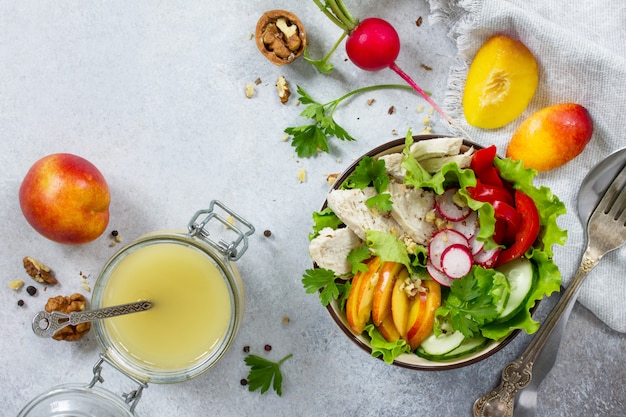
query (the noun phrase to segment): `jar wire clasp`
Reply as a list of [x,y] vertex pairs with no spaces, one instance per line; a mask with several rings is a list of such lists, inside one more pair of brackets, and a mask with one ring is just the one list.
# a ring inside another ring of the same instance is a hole
[[138,385],[137,388],[127,393],[122,394],[125,403],[129,405],[129,411],[134,415],[134,410],[142,396],[143,390],[148,387],[147,383],[137,379],[116,367],[104,354],[100,354],[100,358],[93,368],[93,377],[91,381],[86,387],[90,389],[94,387],[98,383],[104,383],[104,379],[101,374],[102,372],[102,366],[105,361],[107,363],[130,379]]
[[[256,229],[247,221],[218,200],[214,200],[210,203],[209,208],[197,211],[189,222],[188,227],[191,236],[201,238],[228,258],[233,261],[240,259],[248,248],[248,237],[252,235]],[[224,230],[229,231],[235,234],[235,238],[230,242],[220,238],[216,241],[210,238],[212,233],[216,234],[220,231],[213,226],[217,223],[208,224],[213,220],[224,226]],[[221,209],[222,213],[215,211],[216,206]],[[243,230],[239,225],[244,226]],[[214,227],[210,231],[209,227]],[[224,213],[228,214],[225,218]]]

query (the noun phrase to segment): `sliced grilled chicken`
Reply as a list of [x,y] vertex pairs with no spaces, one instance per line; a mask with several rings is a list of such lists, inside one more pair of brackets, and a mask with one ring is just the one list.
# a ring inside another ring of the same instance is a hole
[[437,229],[435,224],[427,221],[428,213],[434,209],[435,203],[435,198],[433,192],[417,188],[411,188],[398,183],[390,183],[388,191],[390,193],[393,204],[391,214],[394,219],[398,222],[404,231],[411,239],[417,243],[425,246]]
[[336,275],[340,276],[351,272],[351,265],[347,260],[348,253],[362,244],[361,239],[348,228],[331,229],[329,226],[321,230],[318,235],[310,242],[309,251],[312,258],[319,267],[334,271]]
[[389,214],[379,213],[366,205],[366,200],[371,197],[377,194],[373,187],[367,187],[364,189],[342,189],[332,190],[327,197],[327,204],[342,222],[356,234],[360,239],[366,240],[366,230],[372,230],[389,233],[399,237],[402,236],[403,232],[400,226],[394,218]]

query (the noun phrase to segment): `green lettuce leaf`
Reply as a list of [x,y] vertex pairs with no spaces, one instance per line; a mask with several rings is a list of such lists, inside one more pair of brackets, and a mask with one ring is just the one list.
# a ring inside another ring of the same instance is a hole
[[411,261],[405,245],[394,235],[388,233],[372,230],[366,230],[366,243],[373,253],[381,258],[381,262],[396,262],[405,265],[411,272]]
[[309,241],[313,240],[319,233],[323,228],[328,227],[333,229],[337,229],[343,223],[330,208],[326,207],[324,210],[317,212],[313,212],[312,216],[314,224],[313,225],[313,232],[308,235]]
[[388,364],[393,363],[394,359],[404,353],[410,353],[411,351],[410,346],[403,340],[399,340],[395,342],[388,342],[380,333],[372,323],[366,325],[365,330],[368,334],[370,338],[371,350],[371,356],[376,357],[381,357]]

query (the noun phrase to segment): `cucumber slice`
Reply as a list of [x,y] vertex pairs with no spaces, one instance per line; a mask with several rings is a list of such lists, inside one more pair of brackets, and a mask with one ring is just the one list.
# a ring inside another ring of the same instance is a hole
[[466,338],[460,346],[442,356],[440,359],[453,359],[473,353],[477,351],[487,344],[487,342],[490,340],[481,336],[476,336],[478,337]]
[[508,299],[495,322],[505,322],[517,314],[524,307],[526,302],[532,291],[535,277],[535,269],[531,261],[524,257],[522,257],[504,264],[496,269],[504,274],[509,282],[510,286],[510,291]]
[[485,346],[490,339],[480,336],[477,337],[467,338],[455,349],[442,355],[431,355],[419,348],[415,351],[417,355],[426,359],[436,361],[441,361],[454,359],[476,352]]
[[422,352],[426,355],[433,357],[441,356],[457,348],[462,344],[464,337],[460,331],[455,331],[451,333],[447,333],[436,336],[432,333],[422,342],[416,352]]

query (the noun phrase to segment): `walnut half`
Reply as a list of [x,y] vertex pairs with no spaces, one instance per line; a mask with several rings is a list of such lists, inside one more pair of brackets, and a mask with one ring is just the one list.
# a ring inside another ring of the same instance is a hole
[[301,55],[306,47],[306,32],[302,23],[298,17],[289,11],[281,10],[272,10],[264,13],[257,23],[255,34],[256,43],[258,48],[269,61],[277,65],[284,65],[292,62]]
[[36,282],[52,285],[58,284],[57,280],[54,276],[50,268],[45,265],[39,261],[29,256],[23,257],[23,265],[28,275],[32,277]]
[[[48,299],[44,309],[49,313],[54,311],[58,311],[65,314],[69,314],[78,311],[84,311],[86,307],[86,298],[81,294],[75,293],[69,296],[61,296],[61,295]],[[91,328],[91,323],[87,322],[74,325],[69,325],[59,330],[53,335],[53,339],[61,341],[79,341]]]

